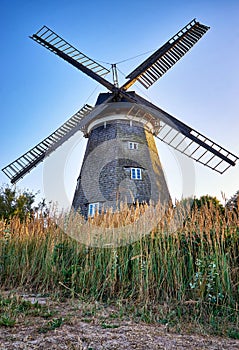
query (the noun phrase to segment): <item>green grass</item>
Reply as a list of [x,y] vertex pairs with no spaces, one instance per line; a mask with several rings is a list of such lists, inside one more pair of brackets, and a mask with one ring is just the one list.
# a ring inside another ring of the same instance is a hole
[[[175,325],[192,324],[203,325],[215,334],[221,334],[237,338],[239,331],[238,301],[239,297],[239,218],[235,212],[227,211],[222,214],[212,206],[193,210],[172,232],[173,208],[166,212],[151,234],[145,236],[133,243],[113,248],[90,247],[80,243],[66,235],[54,222],[51,218],[37,218],[24,222],[14,218],[8,223],[0,220],[0,288],[9,290],[18,288],[39,293],[48,293],[56,297],[72,297],[87,301],[98,301],[104,303],[117,305],[117,313],[132,315],[136,320],[166,324],[170,327]],[[31,314],[44,313],[39,305],[33,306],[23,302],[19,303],[0,300],[1,312],[0,325],[13,326],[17,313]],[[105,219],[96,222],[92,221],[89,232],[96,223],[99,227]],[[54,327],[59,323],[51,320],[46,329]],[[94,309],[87,312],[95,313]]]
[[60,327],[61,327],[64,322],[64,320],[61,316],[60,318],[55,318],[49,321],[44,325],[40,327],[39,326],[38,333],[46,333],[52,330],[54,330]]
[[119,327],[119,325],[106,323],[102,322],[104,323],[101,323],[101,327],[104,329],[114,329]]
[[12,327],[16,324],[16,320],[7,314],[4,314],[0,316],[0,326],[11,327]]
[[33,303],[23,298],[18,295],[14,295],[4,296],[0,294],[0,326],[12,327],[18,322],[16,321],[29,317],[27,316],[36,317],[41,317],[45,319],[51,318],[56,312],[51,311],[47,306],[39,304],[38,302]]

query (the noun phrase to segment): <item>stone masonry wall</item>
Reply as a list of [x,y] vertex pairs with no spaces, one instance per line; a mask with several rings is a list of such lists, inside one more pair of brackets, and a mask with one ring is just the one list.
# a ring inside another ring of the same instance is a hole
[[[121,201],[132,204],[137,201],[141,203],[152,201],[155,203],[159,201],[164,202],[170,200],[170,197],[163,171],[159,158],[153,135],[144,128],[142,124],[125,120],[117,120],[106,124],[95,127],[90,134],[84,158],[73,201],[73,207],[87,217],[88,207],[89,203],[100,203],[100,208],[113,207],[115,210]],[[142,180],[131,180],[131,167],[137,168],[141,168]],[[138,144],[138,149],[129,149],[128,142],[134,142]]]

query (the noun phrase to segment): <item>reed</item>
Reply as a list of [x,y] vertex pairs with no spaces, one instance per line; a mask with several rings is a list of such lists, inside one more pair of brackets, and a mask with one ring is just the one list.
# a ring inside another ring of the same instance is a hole
[[[239,218],[238,211],[226,210],[223,214],[212,205],[188,210],[180,204],[175,208],[159,208],[138,207],[131,209],[123,206],[121,212],[115,213],[109,211],[85,222],[82,218],[71,216],[57,218],[52,215],[45,217],[38,215],[23,222],[14,216],[10,222],[0,221],[0,289],[14,289],[18,288],[31,292],[69,295],[87,300],[97,300],[118,303],[129,309],[145,321],[169,322],[181,319],[194,319],[219,325],[223,317],[223,322],[238,327],[239,273]],[[100,245],[92,244],[91,233],[101,233],[102,238],[110,227],[113,233],[123,232],[121,240],[112,245]],[[148,228],[146,223],[156,220],[154,227],[149,234],[141,234],[137,240],[126,242],[123,238],[139,229]],[[64,232],[62,223],[67,221],[67,227],[70,231],[70,235]],[[138,224],[140,217],[144,217],[144,221]],[[80,240],[82,231],[84,240]]]

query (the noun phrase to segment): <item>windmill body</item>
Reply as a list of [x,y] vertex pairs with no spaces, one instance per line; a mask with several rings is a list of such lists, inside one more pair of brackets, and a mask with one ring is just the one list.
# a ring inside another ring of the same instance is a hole
[[14,184],[65,142],[79,130],[88,138],[88,142],[81,170],[79,175],[73,200],[73,207],[85,216],[94,215],[95,211],[107,207],[118,208],[121,201],[132,205],[136,203],[160,202],[164,203],[169,201],[170,197],[164,175],[155,144],[154,136],[178,151],[200,163],[222,174],[231,166],[235,166],[238,157],[232,153],[152,103],[133,92],[128,90],[134,83],[139,82],[147,89],[159,79],[193,47],[210,28],[198,22],[194,19],[184,27],[126,77],[126,83],[120,87],[118,83],[116,65],[112,65],[113,71],[113,84],[104,78],[110,71],[78,50],[46,26],[42,27],[38,32],[30,37],[35,41],[72,65],[108,89],[109,93],[101,93],[94,108],[86,104],[54,132],[30,150],[2,169]]
[[[84,158],[73,201],[73,207],[78,210],[86,217],[93,214],[97,208],[100,213],[103,208],[113,208],[115,211],[122,203],[126,203],[130,205],[137,203],[159,203],[168,203],[170,197],[154,139],[155,127],[148,113],[142,113],[135,118],[134,111],[134,103],[120,101],[122,102],[109,102],[107,107],[98,115],[94,118],[88,121],[85,127],[85,136],[88,137],[88,141]],[[108,94],[100,94],[97,104],[108,98]]]

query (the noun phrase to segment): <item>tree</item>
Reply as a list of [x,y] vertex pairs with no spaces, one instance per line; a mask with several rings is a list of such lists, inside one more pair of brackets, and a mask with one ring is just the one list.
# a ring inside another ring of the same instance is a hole
[[231,210],[235,210],[239,212],[239,190],[227,201],[226,206],[227,208]]
[[218,210],[220,214],[224,214],[225,210],[223,206],[217,198],[208,195],[204,195],[199,198],[200,199],[194,198],[192,205],[192,209],[196,208],[196,209],[200,210],[202,207],[206,207],[208,209],[213,209]]
[[33,204],[35,200],[35,194],[31,192],[27,191],[21,192],[13,188],[7,186],[0,189],[0,219],[4,219],[9,220],[15,215],[19,217],[22,221],[29,217],[33,214],[34,209]]

